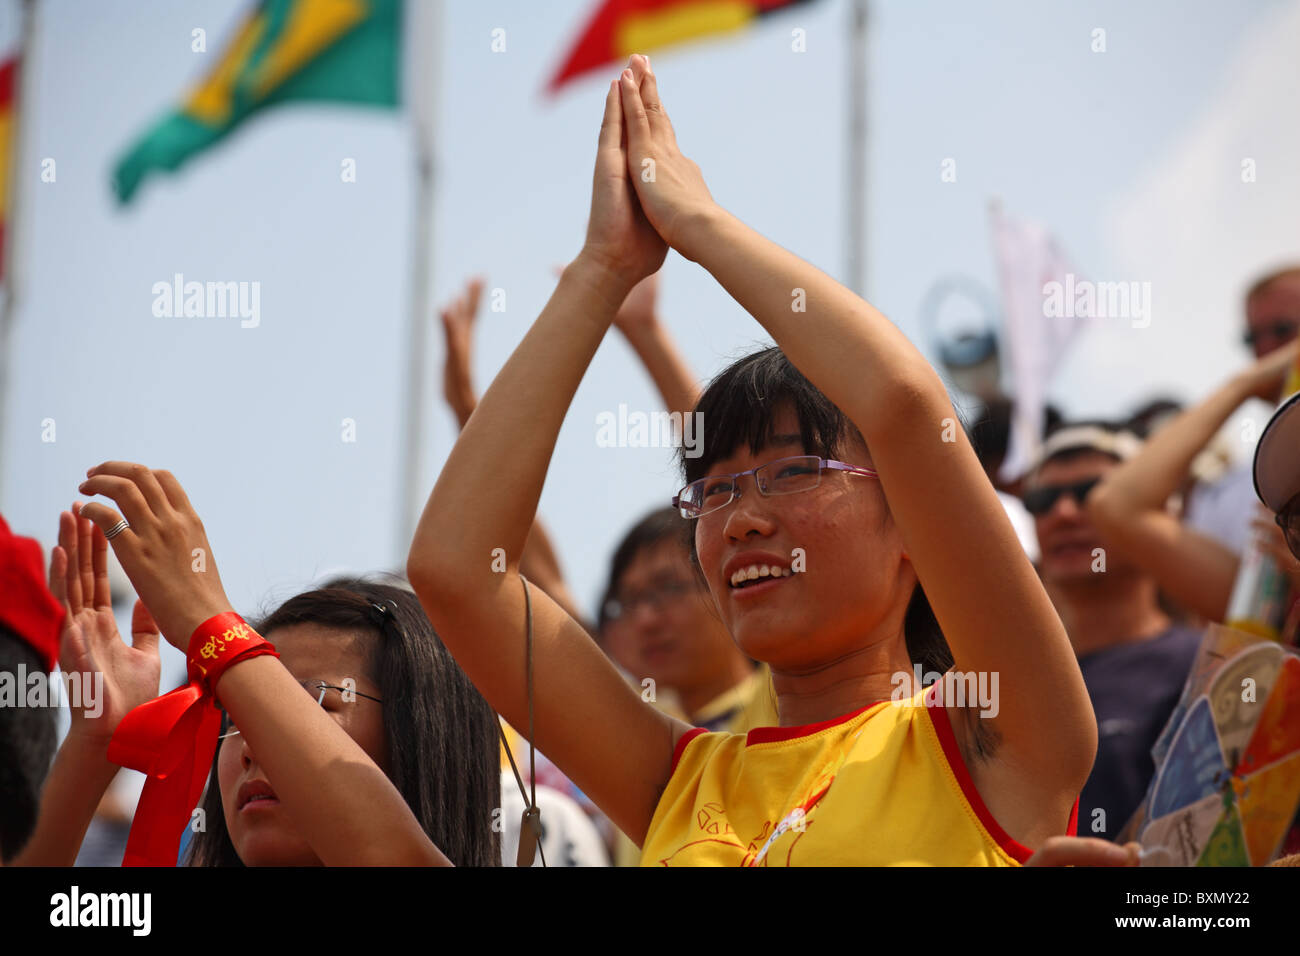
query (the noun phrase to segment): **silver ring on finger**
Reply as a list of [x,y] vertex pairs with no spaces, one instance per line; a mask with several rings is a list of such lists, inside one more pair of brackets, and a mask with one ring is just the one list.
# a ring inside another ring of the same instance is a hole
[[105,538],[110,541],[129,527],[128,520],[122,519],[105,533]]

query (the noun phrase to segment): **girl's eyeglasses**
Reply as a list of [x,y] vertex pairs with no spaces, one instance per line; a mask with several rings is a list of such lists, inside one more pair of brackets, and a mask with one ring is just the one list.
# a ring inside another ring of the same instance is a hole
[[797,456],[773,461],[741,473],[707,476],[685,486],[672,500],[672,504],[686,519],[694,519],[724,508],[741,495],[738,478],[753,474],[758,492],[764,496],[800,493],[814,489],[820,484],[822,472],[829,469],[874,478],[879,477],[875,470],[815,456]]
[[[321,680],[298,681],[299,683],[315,700],[317,704],[323,708],[326,694],[329,690],[340,691],[343,695],[343,701],[352,702],[354,697],[363,697],[370,700],[382,703],[381,699],[358,691],[353,688],[329,684]],[[241,734],[231,721],[228,714],[223,714],[223,730],[218,739],[223,739]]]

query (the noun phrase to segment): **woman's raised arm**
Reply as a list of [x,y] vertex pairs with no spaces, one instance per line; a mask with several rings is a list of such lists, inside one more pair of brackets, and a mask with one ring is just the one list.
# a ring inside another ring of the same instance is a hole
[[[515,727],[526,733],[531,723],[526,682],[525,603],[517,569],[562,422],[581,379],[630,288],[660,267],[667,247],[643,217],[628,177],[617,84],[610,84],[599,139],[587,240],[579,256],[565,269],[548,304],[482,398],[448,458],[422,516],[408,557],[407,574],[438,634],[488,701]],[[536,744],[635,841],[643,837],[670,772],[673,746],[685,727],[642,703],[579,625],[548,597],[532,589]],[[582,495],[604,488],[594,474],[590,482],[574,481],[572,493]]]
[[[302,837],[325,865],[446,865],[446,857],[432,844],[394,784],[337,722],[312,700],[278,659],[262,655],[232,664],[218,679],[215,692],[245,737]],[[81,512],[102,530],[114,528],[124,515],[130,526],[109,541],[126,573],[168,641],[186,653],[192,635],[205,620],[232,610],[218,574],[204,528],[178,481],[169,473],[126,462],[107,462],[91,469],[79,490],[112,498],[122,513],[96,501],[84,506]],[[193,565],[197,548],[206,557],[202,570]]]
[[1167,500],[1186,482],[1192,463],[1236,409],[1253,396],[1275,402],[1300,348],[1300,343],[1291,343],[1259,360],[1231,378],[1193,408],[1188,409],[1153,435],[1137,455],[1111,470],[1087,498],[1088,514],[1106,538],[1153,574],[1162,589],[1209,621],[1223,621],[1241,561],[1228,547],[1199,532],[1166,509]]

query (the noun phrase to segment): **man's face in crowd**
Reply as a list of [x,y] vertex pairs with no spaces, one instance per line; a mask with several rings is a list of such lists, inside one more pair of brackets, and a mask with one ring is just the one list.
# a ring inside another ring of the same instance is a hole
[[669,539],[646,548],[633,558],[619,580],[618,599],[632,605],[621,618],[606,625],[606,642],[612,658],[639,681],[646,677],[675,690],[713,681],[718,673],[725,673],[735,652],[734,644],[691,562],[684,542]]
[[[1095,575],[1093,568],[1098,556],[1096,552],[1104,547],[1099,535],[1088,516],[1084,502],[1077,500],[1075,494],[1068,491],[1059,495],[1047,512],[1033,517],[1040,549],[1040,568],[1043,579],[1049,583],[1066,583]],[[1056,488],[1075,485],[1102,477],[1119,463],[1113,458],[1101,452],[1085,451],[1078,454],[1047,462],[1034,474],[1027,487],[1031,489]],[[1107,555],[1107,568],[1112,556]]]
[[1256,358],[1260,358],[1279,348],[1295,338],[1300,327],[1300,276],[1286,276],[1275,281],[1250,299],[1246,305],[1246,324]]

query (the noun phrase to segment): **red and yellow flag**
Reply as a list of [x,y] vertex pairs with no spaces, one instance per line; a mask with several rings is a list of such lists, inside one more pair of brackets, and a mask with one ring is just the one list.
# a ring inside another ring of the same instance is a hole
[[549,83],[548,90],[554,92],[570,79],[607,64],[625,59],[633,53],[647,53],[655,49],[717,33],[735,30],[750,25],[761,16],[811,0],[603,0],[557,73]]
[[14,57],[0,64],[0,282],[5,281],[5,254],[11,204],[10,193],[12,178],[12,146],[16,107],[15,99],[16,75],[18,68],[18,58]]

